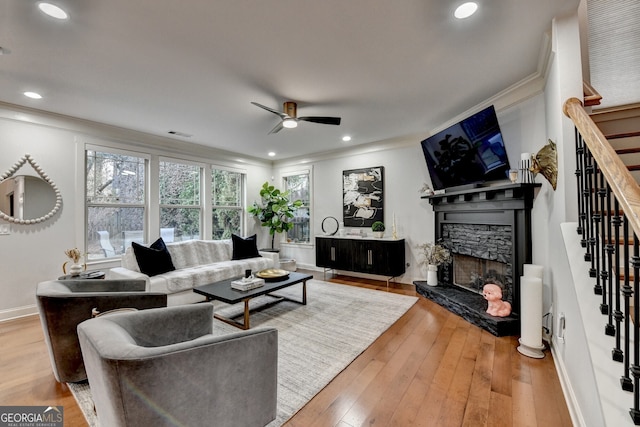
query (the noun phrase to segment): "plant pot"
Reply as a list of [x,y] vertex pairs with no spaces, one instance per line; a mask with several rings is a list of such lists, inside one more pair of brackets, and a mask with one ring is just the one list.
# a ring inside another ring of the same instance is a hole
[[432,286],[437,286],[438,284],[438,266],[436,265],[428,265],[427,268],[427,285]]
[[378,232],[373,232],[373,236],[377,238],[382,238],[384,235],[384,231],[376,231]]

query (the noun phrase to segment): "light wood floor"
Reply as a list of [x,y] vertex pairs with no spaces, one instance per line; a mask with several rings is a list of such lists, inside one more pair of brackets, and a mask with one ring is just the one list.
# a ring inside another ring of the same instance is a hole
[[[542,360],[525,357],[516,351],[517,337],[497,338],[420,296],[419,301],[400,319],[288,422],[284,427],[432,426],[572,426],[550,351]],[[56,382],[52,374],[40,324],[36,315],[0,323],[0,405],[63,405],[66,426],[85,426],[86,422],[67,386]],[[417,296],[413,286],[394,284],[387,290],[385,283],[336,275],[331,282]]]

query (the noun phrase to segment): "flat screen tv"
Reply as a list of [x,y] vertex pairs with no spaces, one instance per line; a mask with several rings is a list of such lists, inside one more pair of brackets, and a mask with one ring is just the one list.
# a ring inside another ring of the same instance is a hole
[[509,168],[509,164],[502,136],[496,116],[494,107],[491,106],[430,137],[421,142],[422,147],[434,190],[450,189],[454,187],[461,187],[493,181],[507,179]]

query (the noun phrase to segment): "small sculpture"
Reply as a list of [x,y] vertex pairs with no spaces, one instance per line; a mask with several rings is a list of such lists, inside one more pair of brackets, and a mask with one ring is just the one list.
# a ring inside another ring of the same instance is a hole
[[553,190],[556,190],[557,180],[558,166],[556,145],[553,141],[549,139],[547,144],[532,158],[532,164],[530,169],[534,174],[541,173],[549,182],[552,186]]
[[500,286],[496,284],[489,283],[484,285],[483,290],[483,296],[488,302],[488,307],[486,312],[490,315],[498,317],[505,317],[511,315],[511,304],[506,301],[502,301],[502,290]]

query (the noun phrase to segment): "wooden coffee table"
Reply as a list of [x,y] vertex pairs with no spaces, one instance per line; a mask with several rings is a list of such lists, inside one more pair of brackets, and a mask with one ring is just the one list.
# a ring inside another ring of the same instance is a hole
[[[244,302],[243,323],[229,318],[214,313],[214,317],[227,323],[245,330],[250,328],[250,316],[249,301],[254,298],[264,295],[268,295],[277,299],[259,308],[261,309],[284,300],[306,305],[307,301],[306,290],[306,282],[314,277],[312,275],[294,272],[291,272],[287,279],[276,281],[267,281],[264,286],[246,291],[242,291],[231,288],[231,282],[240,279],[238,277],[217,282],[193,288],[193,291],[206,297],[207,301],[218,300],[230,304],[234,304]],[[302,282],[302,300],[300,301],[277,295],[270,295],[271,292],[294,285]]]

